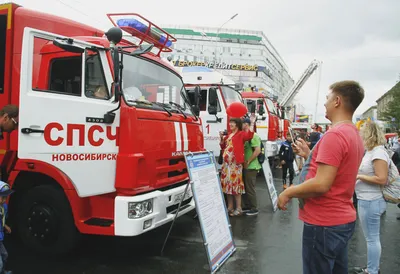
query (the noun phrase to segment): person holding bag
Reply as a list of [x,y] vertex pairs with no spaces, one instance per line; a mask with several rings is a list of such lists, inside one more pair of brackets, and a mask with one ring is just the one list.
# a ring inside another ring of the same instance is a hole
[[380,222],[381,216],[386,210],[386,202],[383,196],[382,188],[388,183],[389,171],[389,167],[391,160],[389,155],[384,147],[386,140],[383,132],[375,122],[367,122],[361,130],[361,134],[366,150],[366,152],[361,163],[357,177],[355,192],[358,200],[358,209],[360,222],[367,244],[367,256],[368,260],[367,267],[355,268],[358,273],[378,274],[381,255],[380,230]]

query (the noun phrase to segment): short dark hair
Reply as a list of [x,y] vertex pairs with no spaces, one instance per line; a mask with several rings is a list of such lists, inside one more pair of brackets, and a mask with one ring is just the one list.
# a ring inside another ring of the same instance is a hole
[[345,99],[345,105],[353,112],[357,109],[363,100],[364,98],[364,90],[358,82],[351,80],[344,80],[346,81],[342,81],[334,83],[330,86],[330,89],[335,93],[341,96]]
[[251,124],[251,120],[248,118],[244,118],[242,121],[243,124],[249,124],[250,125]]
[[0,111],[0,116],[4,116],[6,114],[11,118],[15,118],[19,116],[19,109],[16,105],[8,104],[10,105],[5,105]]
[[234,122],[240,131],[241,129],[242,131],[243,125],[242,119],[238,118],[230,118],[230,122]]

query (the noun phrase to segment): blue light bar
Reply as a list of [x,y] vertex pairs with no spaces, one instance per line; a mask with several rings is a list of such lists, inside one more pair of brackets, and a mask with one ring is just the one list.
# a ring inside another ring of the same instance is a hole
[[[162,34],[159,40],[160,43],[164,44],[164,43],[166,39],[167,38],[163,35]],[[167,47],[168,47],[172,46],[172,42],[169,40],[168,39],[165,45]]]
[[138,21],[139,20],[131,19],[120,19],[117,21],[117,25],[120,27],[131,27],[143,33],[145,33],[146,32],[148,27],[144,24]]
[[[135,29],[139,31],[140,32],[145,34],[148,28],[148,26],[135,19],[120,19],[116,22],[119,27],[130,27]],[[158,41],[159,43],[164,44],[167,38],[163,35],[158,34],[158,33],[151,30],[150,32],[150,36],[154,39]],[[170,47],[173,43],[169,40],[168,39],[165,45],[166,47]]]

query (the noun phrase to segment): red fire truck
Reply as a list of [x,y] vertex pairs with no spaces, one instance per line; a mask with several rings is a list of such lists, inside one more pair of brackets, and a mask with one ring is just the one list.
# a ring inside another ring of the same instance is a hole
[[280,117],[278,111],[279,111],[275,106],[272,100],[261,93],[253,92],[242,92],[241,94],[246,105],[248,106],[249,113],[254,103],[256,105],[257,121],[257,132],[262,140],[266,142],[265,148],[265,152],[268,157],[273,157],[277,155],[279,149],[277,141],[280,130]]
[[[291,122],[288,118],[291,116],[287,113],[291,110],[293,114],[293,109],[291,105],[293,99],[298,93],[310,77],[318,68],[321,64],[321,62],[314,59],[303,73],[300,78],[283,97],[279,104],[274,104],[272,100],[267,97],[263,94],[255,92],[242,92],[241,94],[250,111],[250,107],[256,102],[256,107],[259,117],[258,116],[257,129],[261,137],[268,136],[268,141],[266,144],[266,152],[269,157],[277,155],[279,147],[274,145],[273,144],[280,140],[284,140],[288,131],[291,126]],[[278,148],[275,150],[270,148]]]
[[[228,77],[225,76],[219,72],[205,67],[189,67],[185,68],[180,68],[183,79],[188,96],[189,99],[192,105],[196,106],[200,114],[202,120],[204,139],[204,148],[210,151],[213,151],[217,159],[220,152],[220,141],[219,133],[226,130],[229,131],[229,123],[230,117],[227,113],[227,110],[230,105],[235,102],[243,102],[240,94],[238,90],[242,89],[242,85],[237,84]],[[218,170],[223,166],[218,164]]]
[[[188,175],[183,155],[185,151],[203,150],[203,136],[200,119],[187,99],[182,79],[173,67],[161,60],[160,52],[170,51],[175,38],[148,20],[137,14],[108,14],[115,27],[106,32],[63,18],[27,9],[14,4],[0,5],[0,61],[1,73],[0,108],[8,103],[20,106],[19,128],[0,142],[2,180],[7,181],[15,191],[9,202],[11,226],[28,247],[41,252],[59,253],[71,250],[75,245],[80,234],[131,236],[139,235],[171,221],[175,214],[183,215],[195,208],[191,192],[183,197]],[[123,30],[130,35],[130,40],[122,39]],[[183,200],[179,213],[178,205]]]

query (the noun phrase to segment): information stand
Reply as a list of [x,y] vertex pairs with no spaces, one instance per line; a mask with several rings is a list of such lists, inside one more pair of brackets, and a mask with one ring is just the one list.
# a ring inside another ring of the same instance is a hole
[[193,195],[200,224],[211,273],[215,273],[227,260],[236,250],[231,230],[231,227],[218,173],[213,152],[198,152],[196,153],[189,153],[185,154],[185,159],[188,170]]
[[264,162],[262,165],[264,175],[267,186],[273,209],[274,212],[277,211],[278,207],[278,197],[274,184],[272,172],[270,166],[269,161],[264,161]]

